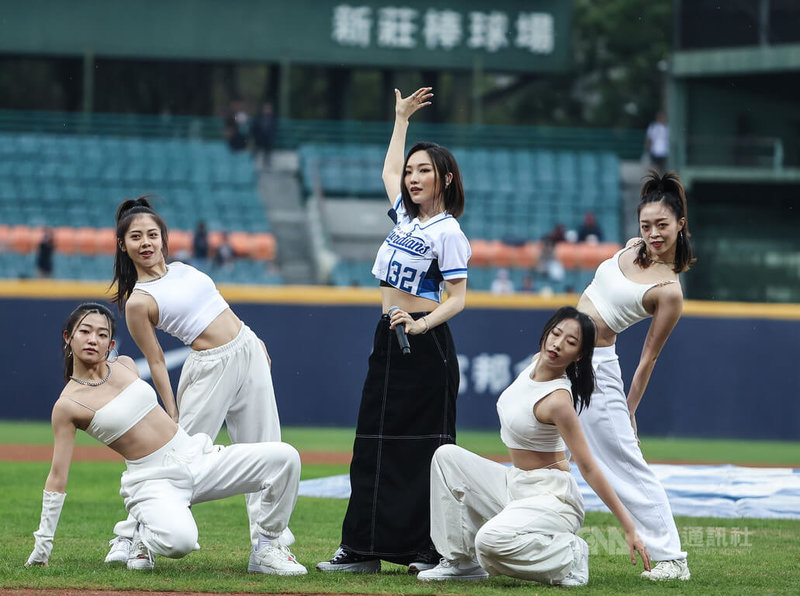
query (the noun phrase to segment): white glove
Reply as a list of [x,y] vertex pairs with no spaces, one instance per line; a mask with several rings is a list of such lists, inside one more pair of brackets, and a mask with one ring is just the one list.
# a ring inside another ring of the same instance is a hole
[[33,550],[27,561],[26,566],[37,564],[47,564],[52,550],[54,535],[65,499],[67,493],[61,493],[44,490],[43,495],[40,525],[37,531],[33,534],[35,538],[35,545]]

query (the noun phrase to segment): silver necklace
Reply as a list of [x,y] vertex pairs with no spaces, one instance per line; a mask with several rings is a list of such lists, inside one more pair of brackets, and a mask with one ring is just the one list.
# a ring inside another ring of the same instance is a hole
[[673,262],[668,262],[654,259],[649,254],[648,256],[648,260],[652,263],[669,265],[673,265],[675,264],[674,260]]
[[96,381],[89,381],[78,378],[74,376],[70,376],[70,379],[82,385],[95,387],[104,384],[108,380],[111,375],[111,365],[107,364],[108,371],[106,375],[102,380]]
[[157,281],[163,278],[169,271],[169,269],[167,265],[165,268],[165,273],[161,274],[156,277],[146,280],[142,281],[138,281],[138,283],[149,283]]

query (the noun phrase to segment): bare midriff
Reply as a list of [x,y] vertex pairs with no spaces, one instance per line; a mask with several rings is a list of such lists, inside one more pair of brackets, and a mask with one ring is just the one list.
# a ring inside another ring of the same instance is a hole
[[152,453],[162,447],[174,437],[178,429],[177,425],[160,406],[156,406],[128,431],[108,446],[128,460],[136,460]]
[[236,338],[240,331],[243,323],[229,307],[215,318],[197,338],[192,342],[191,347],[193,350],[200,351],[216,348],[224,345]]
[[382,303],[382,313],[386,314],[391,306],[397,306],[402,310],[409,313],[416,312],[429,312],[435,309],[439,305],[436,301],[425,298],[404,292],[393,287],[386,287],[381,287]]
[[594,322],[596,331],[595,344],[596,347],[607,347],[615,344],[617,333],[610,329],[597,311],[594,305],[586,295],[582,294],[579,300],[576,309],[589,316]]
[[564,471],[569,471],[569,465],[564,451],[550,452],[541,452],[521,449],[509,448],[509,452],[512,463],[516,468],[527,471],[542,469],[556,469]]

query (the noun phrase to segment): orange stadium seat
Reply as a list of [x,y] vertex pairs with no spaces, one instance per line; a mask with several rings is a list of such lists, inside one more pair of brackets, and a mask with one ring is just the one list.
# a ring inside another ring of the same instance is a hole
[[495,240],[490,242],[491,255],[490,260],[491,264],[498,267],[510,267],[515,262],[516,252],[516,248],[508,245],[499,240]]
[[184,230],[171,229],[168,234],[169,251],[171,256],[174,256],[184,251],[191,254],[192,248],[192,232]]
[[61,226],[53,228],[53,235],[56,252],[66,254],[74,254],[77,249],[77,241],[75,228],[64,226]]
[[469,264],[475,266],[488,266],[490,253],[488,241],[481,239],[472,239],[470,243],[472,255]]
[[115,228],[106,227],[95,229],[95,241],[97,254],[114,255],[116,251],[116,232]]
[[96,232],[95,228],[87,227],[83,227],[75,229],[75,238],[78,252],[82,254],[93,255],[97,254],[97,249]]
[[12,251],[22,253],[28,253],[34,250],[41,240],[42,232],[41,228],[32,228],[28,226],[19,225],[11,228],[9,236],[9,245]]
[[596,269],[599,264],[613,255],[622,247],[616,243],[582,243],[579,262],[582,269]]
[[228,239],[234,253],[238,257],[250,256],[252,245],[249,233],[236,231],[228,233]]
[[272,260],[275,258],[276,250],[276,243],[274,235],[270,233],[255,233],[251,235],[252,239],[251,243],[252,247],[251,255],[254,260]]
[[518,250],[518,257],[517,266],[524,269],[532,269],[538,266],[541,254],[541,242],[527,242]]
[[222,232],[215,230],[208,232],[208,240],[210,252],[213,255],[222,242]]
[[560,242],[555,245],[554,254],[555,257],[566,269],[571,270],[578,268],[579,264],[579,249],[577,244],[569,242]]

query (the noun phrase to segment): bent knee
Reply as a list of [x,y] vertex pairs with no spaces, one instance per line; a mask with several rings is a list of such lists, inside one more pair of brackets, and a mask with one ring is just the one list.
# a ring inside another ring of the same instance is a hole
[[433,458],[433,463],[439,464],[452,461],[456,458],[456,454],[464,450],[457,445],[448,443],[438,447],[434,453]]
[[198,537],[198,531],[196,527],[169,531],[152,531],[147,535],[144,536],[146,545],[155,553],[170,558],[182,558],[199,548],[197,541]]
[[293,472],[299,473],[301,466],[301,461],[299,453],[295,448],[287,443],[280,442],[272,444],[275,446],[271,456],[278,459],[284,463],[285,467]]

